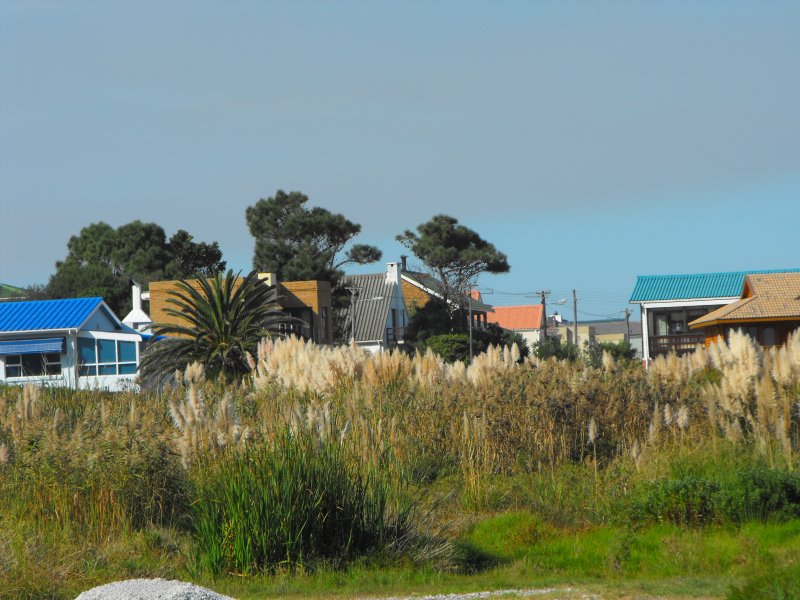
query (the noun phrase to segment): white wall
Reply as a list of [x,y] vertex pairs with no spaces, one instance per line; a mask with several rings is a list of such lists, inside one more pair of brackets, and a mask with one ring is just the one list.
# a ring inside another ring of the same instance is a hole
[[[120,391],[134,388],[138,374],[90,376],[79,376],[76,368],[78,356],[77,349],[77,337],[126,341],[135,342],[137,370],[140,359],[140,345],[141,337],[135,334],[121,333],[114,331],[82,331],[78,333],[66,334],[66,351],[60,354],[61,362],[61,375],[45,375],[7,379],[5,371],[5,357],[0,355],[0,381],[9,384],[23,385],[29,383],[39,385],[85,389],[102,389],[112,391]],[[115,329],[113,322],[109,321],[106,316],[98,311],[95,325]],[[55,337],[52,332],[38,337]],[[26,336],[26,339],[32,339],[37,336]]]

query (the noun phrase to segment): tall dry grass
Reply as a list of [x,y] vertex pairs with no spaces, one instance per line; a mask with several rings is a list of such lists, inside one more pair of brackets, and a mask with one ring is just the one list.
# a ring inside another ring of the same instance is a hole
[[[295,339],[263,342],[251,363],[251,375],[238,385],[208,379],[199,365],[192,365],[160,394],[130,392],[119,394],[26,387],[0,387],[0,499],[7,508],[0,518],[0,530],[36,540],[36,532],[64,531],[88,545],[160,527],[187,530],[188,507],[198,478],[237,456],[278,445],[288,431],[317,449],[334,448],[346,468],[366,467],[389,482],[407,482],[418,488],[442,477],[476,508],[491,505],[490,492],[500,477],[526,478],[541,494],[530,501],[545,511],[572,489],[584,490],[595,498],[587,506],[611,506],[610,496],[624,494],[627,482],[607,493],[626,472],[652,475],[682,452],[705,452],[710,446],[751,448],[771,466],[793,469],[800,449],[800,333],[794,333],[783,347],[762,351],[745,335],[733,334],[727,341],[687,356],[656,359],[649,371],[604,357],[601,369],[577,363],[530,359],[520,363],[514,348],[492,348],[469,365],[447,364],[434,355],[391,353],[372,355],[355,348],[314,346]],[[37,551],[33,549],[6,559],[19,567]],[[387,494],[400,496],[402,486],[391,485]],[[578,473],[586,473],[589,484],[578,484]]]

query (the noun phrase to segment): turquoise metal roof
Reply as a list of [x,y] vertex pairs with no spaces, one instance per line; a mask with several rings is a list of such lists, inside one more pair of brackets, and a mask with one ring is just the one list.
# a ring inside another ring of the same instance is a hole
[[103,301],[102,297],[84,298],[32,301],[18,301],[0,302],[0,332],[21,331],[39,331],[78,328]]
[[776,269],[772,270],[758,270],[722,273],[690,274],[668,275],[641,275],[637,277],[637,281],[629,302],[665,301],[676,300],[722,298],[729,297],[738,298],[741,294],[745,276],[749,274],[757,274],[791,272],[800,272],[800,269]]

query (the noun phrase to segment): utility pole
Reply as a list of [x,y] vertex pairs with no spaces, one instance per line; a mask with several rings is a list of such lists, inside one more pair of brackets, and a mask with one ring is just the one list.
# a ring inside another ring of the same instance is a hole
[[351,323],[352,341],[354,345],[356,342],[356,298],[361,288],[355,287],[346,287],[345,289],[350,292],[351,296]]
[[629,321],[631,313],[631,310],[626,308],[624,311],[625,318],[626,324],[626,331],[627,329],[626,340],[629,344],[630,342],[630,323]]
[[543,290],[537,293],[541,294],[540,295],[543,313],[544,320],[543,337],[545,340],[547,337],[547,326],[546,303],[546,295],[550,293],[549,290]]
[[472,364],[473,358],[473,333],[472,329],[473,325],[472,300],[471,289],[468,293],[467,301],[468,305],[469,331],[469,349],[470,365]]
[[576,346],[579,346],[578,341],[578,325],[577,308],[577,304],[576,291],[574,288],[572,291],[573,299],[574,333],[573,338],[574,336],[574,342]]

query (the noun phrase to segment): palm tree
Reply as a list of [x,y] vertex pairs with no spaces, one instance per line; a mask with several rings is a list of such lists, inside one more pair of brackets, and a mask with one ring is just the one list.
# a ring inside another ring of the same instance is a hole
[[281,334],[280,325],[295,324],[301,321],[284,313],[277,302],[276,286],[267,286],[253,271],[243,278],[229,270],[225,275],[218,273],[213,278],[197,280],[198,289],[183,279],[177,284],[178,290],[169,293],[173,296],[166,301],[172,305],[164,311],[177,320],[173,323],[162,323],[153,325],[153,334],[165,337],[157,341],[145,352],[140,365],[141,380],[144,386],[157,384],[167,375],[195,361],[201,362],[212,373],[218,373],[227,378],[242,375],[248,371],[247,354],[254,355],[259,341],[263,338]]

